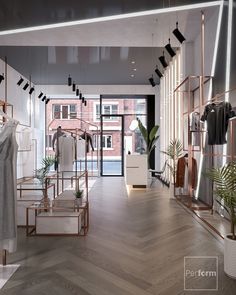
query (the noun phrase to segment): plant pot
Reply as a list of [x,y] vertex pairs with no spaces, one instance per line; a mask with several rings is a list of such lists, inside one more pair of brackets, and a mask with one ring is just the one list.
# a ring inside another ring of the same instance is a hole
[[230,234],[229,234],[225,237],[224,242],[224,270],[227,275],[232,278],[236,279],[236,240],[233,240],[229,238]]
[[77,204],[77,206],[81,206],[82,204],[82,198],[76,198]]

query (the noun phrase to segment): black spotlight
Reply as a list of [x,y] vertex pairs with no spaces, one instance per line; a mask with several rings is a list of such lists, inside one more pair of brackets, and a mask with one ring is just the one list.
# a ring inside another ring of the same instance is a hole
[[29,83],[27,81],[23,88],[23,90],[25,90],[29,87]]
[[44,95],[42,99],[42,101],[45,101],[46,99],[46,95]]
[[80,101],[82,98],[82,93],[80,92],[79,97]]
[[79,96],[79,89],[77,87],[76,92],[76,96]]
[[185,38],[179,30],[178,27],[178,22],[176,22],[176,29],[172,30],[174,31],[172,32],[179,42],[182,43],[186,40]]
[[155,87],[156,84],[155,83],[153,77],[152,77],[148,79],[150,83],[152,86],[153,87]]
[[47,98],[45,103],[48,104],[50,100],[51,99]]
[[171,57],[174,57],[176,54],[172,47],[171,48],[170,40],[169,38],[169,42],[165,47],[167,51]]
[[82,103],[86,102],[85,101],[85,98],[83,96],[82,98]]
[[84,104],[84,106],[87,106],[87,101],[85,99]]
[[75,82],[75,80],[72,85],[72,90],[75,91],[75,86],[76,88]]
[[163,51],[163,55],[159,57],[159,59],[163,67],[166,68],[168,65],[165,59],[164,53]]
[[68,86],[71,86],[72,84],[72,79],[69,74],[68,81]]
[[156,65],[156,67],[155,72],[159,78],[163,77],[162,73],[160,71]]
[[20,86],[24,80],[22,77],[21,77],[17,83],[18,86]]
[[40,98],[44,95],[43,94],[41,91],[40,94],[39,93],[38,98]]
[[3,74],[1,75],[0,76],[0,84],[4,79],[4,74]]
[[31,87],[29,92],[30,96],[34,91],[35,90],[34,87]]

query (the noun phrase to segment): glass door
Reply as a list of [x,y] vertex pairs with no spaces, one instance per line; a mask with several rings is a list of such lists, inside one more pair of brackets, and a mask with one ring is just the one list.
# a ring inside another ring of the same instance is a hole
[[101,144],[101,176],[124,176],[124,120],[123,115],[106,115],[101,115],[101,136],[100,140]]

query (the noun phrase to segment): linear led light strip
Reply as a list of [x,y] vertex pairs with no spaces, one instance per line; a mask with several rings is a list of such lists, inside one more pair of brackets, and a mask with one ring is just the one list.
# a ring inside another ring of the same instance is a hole
[[219,5],[221,1],[212,1],[214,2],[209,2],[182,6],[165,8],[161,9],[150,10],[139,12],[129,13],[110,16],[102,17],[95,18],[82,20],[72,21],[46,25],[36,26],[24,28],[1,31],[0,30],[0,35],[8,35],[12,34],[28,32],[33,31],[43,30],[55,28],[65,27],[78,25],[102,22],[114,20],[118,20],[122,19],[131,18],[142,16],[146,16],[160,14],[165,13],[182,11],[187,10],[196,9],[214,6],[218,6]]
[[[230,88],[230,78],[231,72],[230,74],[231,66],[231,61],[232,41],[232,33],[233,13],[233,0],[229,0],[228,5],[228,15],[227,34],[227,52],[226,57],[227,55],[226,62],[226,76],[225,87],[225,91],[228,91]],[[227,144],[224,144],[223,149],[223,154],[226,155],[227,153]],[[222,165],[225,165],[227,161],[227,157],[223,157],[222,161]],[[229,91],[225,96],[225,101],[228,102],[229,102]],[[227,133],[226,135],[226,141],[227,139]]]
[[[218,20],[216,34],[214,50],[213,57],[211,73],[211,75],[213,78],[215,74],[216,62],[219,45],[219,41],[221,25],[222,21],[223,7],[224,1],[220,1],[220,7],[218,16]],[[200,160],[198,172],[198,176],[196,194],[196,199],[200,198],[199,197],[199,191],[201,178],[203,163],[204,156],[203,155],[203,150],[200,155]],[[212,95],[212,80],[211,78],[208,94],[208,101],[210,102]],[[205,148],[206,144],[206,131],[205,133],[204,131],[202,141],[203,139],[203,145]],[[206,130],[206,123],[204,123],[205,128]]]

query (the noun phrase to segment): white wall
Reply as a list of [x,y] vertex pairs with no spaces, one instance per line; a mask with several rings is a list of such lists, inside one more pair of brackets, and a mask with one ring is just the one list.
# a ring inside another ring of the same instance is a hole
[[[39,165],[44,154],[44,140],[45,108],[43,103],[35,97],[36,90],[30,98],[29,91],[29,87],[25,92],[23,89],[27,79],[10,66],[7,66],[7,70],[5,73],[5,62],[0,59],[0,73],[4,73],[5,79],[0,85],[0,99],[4,102],[6,98],[9,104],[13,105],[13,117],[19,121],[20,123],[17,128],[17,139],[30,130],[30,144],[29,148],[22,149],[19,143],[19,147],[17,165],[17,178],[32,175],[35,168],[36,170],[36,163]],[[17,82],[21,76],[25,79],[21,86],[17,86]],[[11,108],[8,108],[8,114],[11,115]]]

